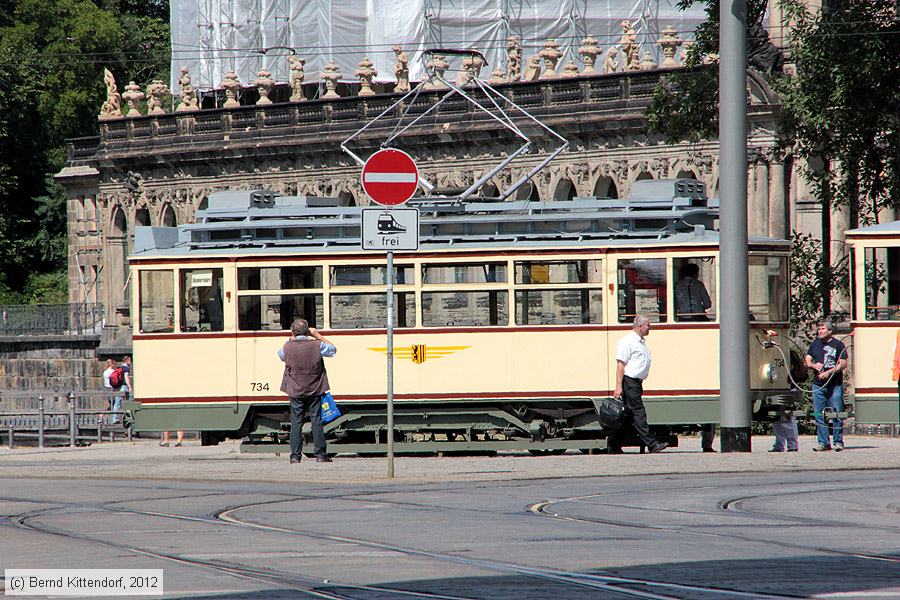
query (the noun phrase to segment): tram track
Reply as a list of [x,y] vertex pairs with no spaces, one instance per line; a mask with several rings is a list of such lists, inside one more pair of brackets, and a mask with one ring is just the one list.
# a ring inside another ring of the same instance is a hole
[[[302,592],[310,597],[340,600],[354,600],[353,591],[385,593],[391,597],[420,598],[428,600],[477,600],[469,597],[420,592],[377,586],[347,584],[336,582],[325,584],[317,579],[260,568],[232,564],[227,562],[197,559],[144,548],[136,545],[101,539],[64,530],[37,522],[39,518],[63,510],[83,509],[224,526],[247,528],[384,550],[420,558],[478,568],[491,572],[541,579],[563,585],[606,592],[608,598],[640,598],[648,600],[678,600],[705,595],[718,597],[781,599],[789,596],[763,595],[639,579],[605,576],[523,565],[486,559],[479,559],[357,538],[273,526],[237,518],[234,513],[241,510],[276,504],[318,498],[322,496],[283,498],[228,507],[209,517],[197,517],[154,511],[80,503],[46,501],[50,506],[11,517],[10,521],[17,526],[33,531],[68,538],[196,568],[203,569]],[[179,498],[163,497],[168,500]]]
[[[551,506],[567,502],[576,502],[591,498],[601,497],[598,495],[587,495],[539,502],[526,507],[528,511],[541,516],[567,521],[637,529],[661,531],[703,537],[731,538],[739,541],[770,545],[793,550],[813,551],[827,554],[894,563],[900,563],[900,557],[871,553],[856,552],[805,544],[786,542],[717,531],[699,531],[696,526],[659,525],[573,515],[548,510]],[[810,526],[842,527],[883,531],[900,534],[900,527],[869,525],[790,515],[783,515],[749,510],[742,507],[742,503],[752,500],[816,493],[821,493],[821,489],[786,493],[762,494],[733,498],[718,502],[717,507],[719,513],[724,512],[758,520],[782,520]],[[871,489],[894,489],[896,484],[885,484],[876,486],[861,487],[831,488],[828,492],[857,491]],[[708,515],[711,511],[677,511],[684,514]],[[669,509],[641,508],[641,510],[673,512]]]
[[[205,516],[194,516],[124,507],[120,504],[135,502],[182,500],[236,492],[205,489],[200,493],[122,500],[104,503],[78,503],[59,501],[37,501],[24,498],[0,498],[12,502],[39,502],[46,507],[9,518],[19,527],[101,545],[190,567],[204,569],[300,592],[309,597],[354,600],[361,594],[381,593],[389,596],[440,600],[476,600],[470,597],[435,594],[377,586],[354,585],[335,582],[323,584],[322,580],[271,569],[237,564],[219,560],[206,560],[143,548],[137,545],[105,540],[52,527],[37,521],[56,512],[82,509],[251,529],[378,549],[430,560],[473,567],[496,573],[540,579],[562,585],[603,591],[609,597],[673,600],[702,597],[779,599],[792,597],[642,579],[576,572],[469,557],[359,538],[271,525],[241,518],[240,511],[291,502],[336,499],[370,503],[376,495],[397,493],[396,488],[337,495],[326,489],[310,494],[265,492],[279,497],[262,501],[229,506]],[[528,505],[527,510],[540,516],[579,522],[723,537],[800,549],[899,562],[893,557],[848,552],[806,545],[785,543],[720,532],[700,532],[687,527],[640,524],[619,520],[585,518],[549,510],[557,503],[636,493],[621,490],[545,501]],[[757,519],[779,519],[783,515],[772,515],[746,509],[741,502],[768,497],[767,495],[747,496],[720,501],[717,510]],[[456,507],[380,498],[376,502],[407,508],[429,508],[445,510],[466,510]],[[638,491],[645,494],[668,493],[678,490],[718,489],[722,486],[685,486],[663,487]],[[709,514],[714,511],[678,511],[689,514]],[[843,523],[848,527],[860,527],[856,524]],[[894,486],[867,486],[874,489]],[[447,492],[444,487],[432,490]],[[814,482],[797,482],[802,486]],[[173,487],[172,492],[184,492]],[[900,528],[886,528],[899,532]],[[814,493],[810,490],[797,493]]]

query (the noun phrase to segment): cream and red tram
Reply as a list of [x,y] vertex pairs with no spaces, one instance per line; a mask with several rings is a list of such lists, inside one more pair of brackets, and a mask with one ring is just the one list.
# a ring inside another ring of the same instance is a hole
[[900,392],[897,369],[900,358],[900,220],[846,231],[846,238],[851,254],[851,275],[852,289],[851,326],[854,334],[851,352],[853,383],[854,418],[857,424],[900,424]]
[[[568,202],[449,202],[423,199],[413,204],[421,210],[420,251],[395,254],[395,437],[398,451],[601,448],[606,444],[594,405],[614,389],[614,347],[638,313],[650,316],[654,328],[648,339],[654,363],[644,391],[650,423],[662,439],[719,420],[719,316],[718,235],[712,228],[717,214],[699,181],[652,182],[669,188],[668,198],[621,200],[576,199]],[[288,429],[288,400],[279,390],[283,367],[276,355],[294,318],[305,318],[338,346],[337,356],[327,360],[330,384],[343,415],[325,427],[333,452],[378,450],[386,439],[386,256],[360,250],[360,209],[322,198],[276,197],[266,192],[214,193],[194,223],[173,229],[137,228],[131,264],[134,313],[135,426],[138,431],[201,430],[207,443],[229,436],[265,440],[283,439]],[[764,239],[750,244],[751,342],[746,352],[752,368],[750,397],[756,418],[772,417],[790,395],[786,367],[778,350],[763,345],[767,330],[787,333],[788,241]],[[683,265],[694,262],[714,304],[705,314],[681,314],[676,305],[676,282]]]

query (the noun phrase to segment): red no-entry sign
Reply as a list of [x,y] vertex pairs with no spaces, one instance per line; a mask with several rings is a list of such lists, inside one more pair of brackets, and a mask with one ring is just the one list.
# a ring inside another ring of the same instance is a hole
[[387,206],[393,206],[402,204],[412,197],[418,187],[418,172],[415,162],[409,155],[402,151],[394,149],[383,149],[373,154],[366,162],[362,171],[362,185],[365,191],[376,204]]

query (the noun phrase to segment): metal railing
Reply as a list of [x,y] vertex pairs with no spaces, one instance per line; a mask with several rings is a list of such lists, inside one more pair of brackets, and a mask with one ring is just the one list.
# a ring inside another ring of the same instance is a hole
[[[101,442],[106,434],[108,441],[115,441],[117,435],[131,441],[133,433],[130,425],[119,429],[116,425],[123,422],[126,416],[125,412],[94,408],[84,408],[90,404],[86,398],[77,398],[73,392],[66,397],[66,411],[46,411],[46,404],[55,404],[46,401],[42,395],[35,399],[35,409],[18,412],[0,412],[0,437],[5,437],[9,448],[14,448],[16,440],[37,440],[37,446],[44,448],[48,439],[63,440],[71,447],[76,447],[80,442],[91,441]],[[105,392],[101,394],[111,398],[122,393]]]
[[98,335],[101,331],[104,319],[103,305],[99,303],[69,303],[61,304],[10,305],[0,306],[0,336],[82,335]]

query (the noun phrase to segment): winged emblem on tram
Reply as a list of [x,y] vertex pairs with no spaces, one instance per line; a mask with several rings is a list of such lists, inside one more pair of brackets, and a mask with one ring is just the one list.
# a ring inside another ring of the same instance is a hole
[[[410,360],[416,364],[423,364],[427,358],[436,359],[445,357],[470,347],[471,346],[428,346],[425,344],[414,344],[407,347],[394,347],[394,357],[401,360]],[[373,347],[367,349],[386,355],[387,351],[387,347]]]

